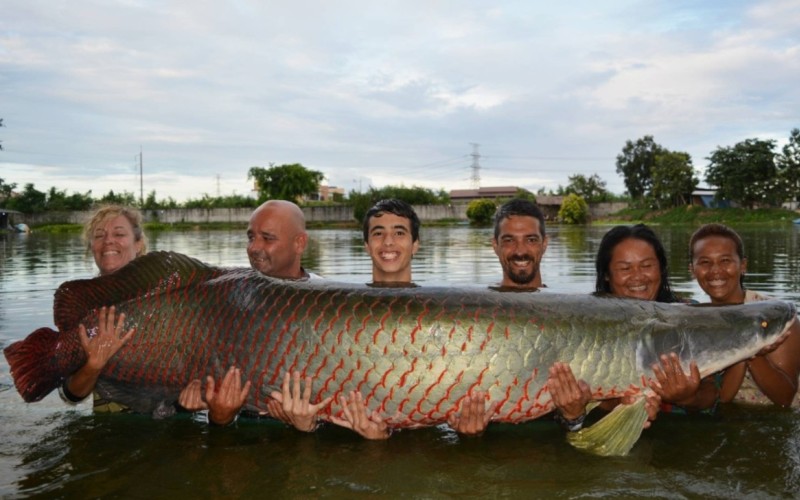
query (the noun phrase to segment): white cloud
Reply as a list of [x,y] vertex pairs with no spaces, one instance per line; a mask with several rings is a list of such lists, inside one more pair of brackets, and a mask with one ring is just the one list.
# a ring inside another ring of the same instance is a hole
[[691,153],[698,168],[713,149],[752,137],[781,138],[799,124],[796,82],[800,80],[800,8],[795,1],[727,2],[577,2],[556,6],[543,2],[364,2],[265,2],[241,0],[222,2],[78,1],[67,4],[14,0],[6,3],[0,23],[0,115],[7,127],[1,128],[0,176],[11,182],[34,182],[41,191],[58,181],[58,187],[128,185],[132,159],[143,147],[148,175],[160,195],[184,199],[186,193],[216,193],[216,174],[223,174],[222,193],[248,190],[246,173],[250,166],[300,162],[351,188],[367,177],[373,184],[400,183],[450,188],[469,186],[469,142],[481,143],[483,185],[516,183],[531,189],[566,184],[568,175],[598,173],[617,193],[624,189],[613,162],[624,143],[650,133],[665,147]]

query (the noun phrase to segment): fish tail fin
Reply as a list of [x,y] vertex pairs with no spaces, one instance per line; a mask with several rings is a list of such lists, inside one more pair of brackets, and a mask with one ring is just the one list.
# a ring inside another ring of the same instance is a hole
[[581,430],[577,432],[569,433],[568,440],[572,446],[600,456],[623,456],[627,454],[639,438],[647,418],[647,414],[645,406],[646,401],[643,396],[631,404],[621,404],[616,407],[607,415],[590,427]]
[[15,386],[25,402],[39,401],[62,383],[66,376],[79,367],[82,362],[80,356],[84,350],[76,351],[79,355],[62,357],[56,356],[56,350],[63,348],[63,339],[60,333],[45,327],[36,330],[23,340],[17,341],[4,349],[4,354],[8,362]]

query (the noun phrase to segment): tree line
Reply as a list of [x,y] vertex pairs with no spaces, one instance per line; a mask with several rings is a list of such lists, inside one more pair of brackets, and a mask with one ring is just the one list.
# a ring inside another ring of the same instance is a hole
[[[717,201],[728,200],[747,208],[780,206],[785,201],[800,201],[800,129],[795,128],[790,133],[787,144],[780,151],[776,151],[776,141],[750,138],[729,147],[719,147],[706,158],[709,162],[705,174],[705,183],[717,189],[716,196]],[[621,153],[616,160],[616,171],[623,176],[627,191],[632,201],[641,206],[656,208],[666,208],[688,204],[692,192],[699,185],[689,153],[677,151],[671,151],[655,142],[652,136],[645,136],[635,142],[627,141]]]
[[[26,184],[20,192],[14,192],[18,184],[0,179],[0,207],[27,213],[38,213],[46,211],[86,210],[97,204],[116,203],[134,206],[147,210],[178,208],[228,208],[255,207],[268,198],[296,201],[317,191],[325,176],[322,172],[306,168],[301,163],[278,165],[270,163],[268,167],[253,166],[248,173],[248,180],[254,180],[258,197],[235,195],[213,197],[207,194],[178,204],[173,198],[157,199],[155,190],[140,202],[132,192],[112,190],[96,199],[91,191],[69,194],[54,187],[45,192],[37,190],[33,184]],[[574,195],[586,202],[628,201],[635,206],[662,209],[688,204],[692,193],[699,183],[690,155],[686,152],[672,151],[654,141],[653,136],[646,135],[635,141],[627,140],[616,160],[616,172],[623,177],[627,194],[617,196],[607,190],[605,181],[596,174],[588,177],[580,174],[570,176],[568,185],[546,193],[542,188],[537,195]],[[777,206],[786,201],[800,201],[800,129],[792,129],[787,143],[780,151],[776,151],[776,141],[753,138],[744,140],[730,147],[719,147],[706,158],[709,162],[704,181],[711,187],[717,187],[717,199],[733,201],[745,207]],[[351,190],[347,202],[355,207],[356,218],[377,201],[384,198],[398,198],[412,204],[449,204],[448,192],[419,187],[387,186],[380,188],[371,187],[365,192]],[[536,196],[524,191],[520,196]],[[340,195],[334,202],[345,202]]]

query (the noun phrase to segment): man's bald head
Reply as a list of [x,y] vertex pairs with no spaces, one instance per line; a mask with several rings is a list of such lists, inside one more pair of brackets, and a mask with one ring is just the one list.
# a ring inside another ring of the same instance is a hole
[[301,265],[301,257],[307,243],[307,234],[305,228],[305,220],[302,210],[294,203],[282,200],[269,200],[258,207],[251,215],[247,230],[248,240],[247,252],[252,267],[266,275],[274,277],[298,279],[304,277]]

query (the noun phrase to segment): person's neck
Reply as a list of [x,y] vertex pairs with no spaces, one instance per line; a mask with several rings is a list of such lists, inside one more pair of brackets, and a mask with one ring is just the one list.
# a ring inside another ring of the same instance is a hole
[[542,288],[542,282],[541,277],[537,275],[534,279],[527,283],[523,284],[518,283],[513,281],[505,276],[500,285],[505,288],[532,289]]
[[271,273],[267,275],[274,278],[294,280],[304,279],[308,277],[308,273],[301,267],[286,272],[280,273]]
[[729,295],[725,297],[719,299],[711,298],[712,304],[717,304],[721,305],[730,304],[740,304],[744,303],[746,294],[745,290],[740,287],[733,292]]
[[411,274],[410,270],[403,270],[395,272],[386,273],[375,270],[373,270],[372,277],[372,281],[375,283],[411,283]]

